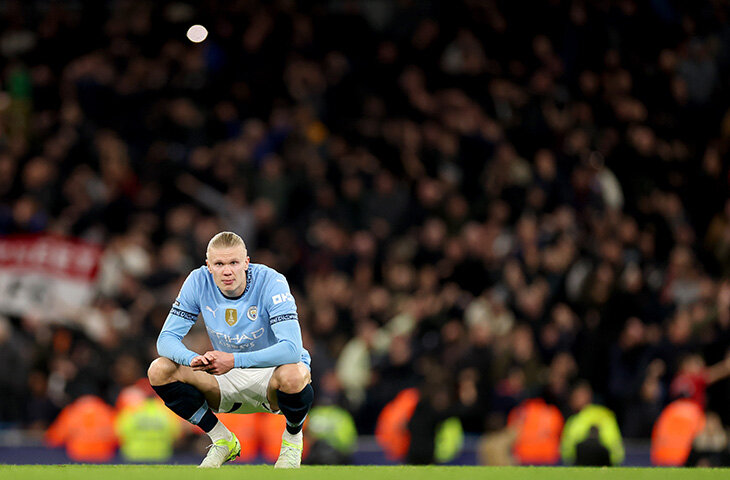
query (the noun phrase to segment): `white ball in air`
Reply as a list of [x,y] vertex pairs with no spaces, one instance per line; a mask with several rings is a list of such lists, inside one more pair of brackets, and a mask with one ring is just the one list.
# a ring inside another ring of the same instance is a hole
[[187,33],[187,37],[190,41],[194,43],[198,43],[202,42],[207,38],[208,32],[204,26],[200,25],[193,25],[188,29]]

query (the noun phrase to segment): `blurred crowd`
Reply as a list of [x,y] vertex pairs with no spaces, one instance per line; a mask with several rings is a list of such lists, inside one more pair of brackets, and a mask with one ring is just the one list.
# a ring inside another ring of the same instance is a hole
[[[379,411],[405,387],[418,387],[429,411],[459,416],[467,432],[480,433],[502,429],[512,408],[529,398],[541,397],[568,417],[576,391],[589,386],[596,400],[615,411],[623,436],[647,438],[660,411],[674,398],[694,397],[730,425],[730,382],[723,381],[730,335],[730,203],[728,199],[730,120],[730,1],[612,0],[310,1],[8,1],[0,4],[0,235],[52,232],[102,244],[104,251],[93,304],[73,317],[49,324],[31,315],[0,318],[0,425],[44,429],[69,401],[91,392],[113,403],[120,390],[142,378],[155,352],[155,338],[187,273],[204,262],[206,242],[220,230],[234,230],[246,240],[252,261],[273,267],[287,276],[297,303],[306,348],[310,350],[317,403],[342,405],[354,416],[359,433],[372,433]],[[193,22],[205,25],[211,33],[201,45],[188,42],[184,33]],[[185,341],[194,349],[206,350],[206,333],[198,324]]]

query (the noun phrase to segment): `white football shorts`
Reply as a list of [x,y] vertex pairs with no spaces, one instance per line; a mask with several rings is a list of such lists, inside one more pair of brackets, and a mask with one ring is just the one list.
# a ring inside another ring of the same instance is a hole
[[218,383],[221,395],[220,405],[217,412],[244,414],[258,412],[281,413],[278,411],[272,412],[267,397],[267,387],[276,367],[268,367],[266,368],[234,368],[222,375],[214,376]]

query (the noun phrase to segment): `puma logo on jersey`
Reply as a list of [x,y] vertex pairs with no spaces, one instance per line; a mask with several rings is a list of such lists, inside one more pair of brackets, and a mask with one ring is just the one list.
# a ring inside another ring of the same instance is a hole
[[215,319],[216,313],[216,311],[211,308],[212,307],[206,305],[206,310],[210,311],[213,315]]

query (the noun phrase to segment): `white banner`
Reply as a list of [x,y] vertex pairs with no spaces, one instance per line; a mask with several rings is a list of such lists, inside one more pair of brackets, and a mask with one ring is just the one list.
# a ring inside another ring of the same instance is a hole
[[0,237],[0,312],[18,316],[30,314],[47,320],[62,320],[90,304],[94,294],[94,282],[97,273],[102,250],[99,246],[75,239],[48,235]]

